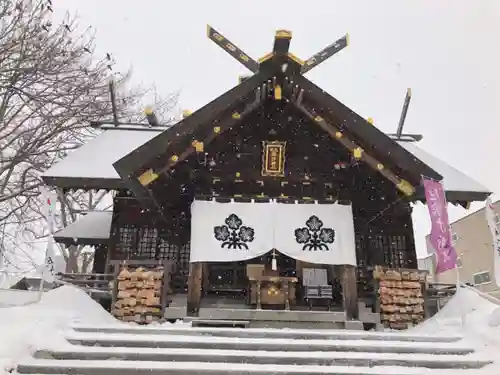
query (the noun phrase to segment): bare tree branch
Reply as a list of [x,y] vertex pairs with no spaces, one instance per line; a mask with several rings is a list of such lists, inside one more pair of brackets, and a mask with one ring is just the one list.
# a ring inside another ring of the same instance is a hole
[[[48,233],[43,229],[39,190],[41,174],[91,137],[96,135],[96,131],[88,127],[89,122],[109,119],[113,113],[109,95],[109,81],[113,79],[117,97],[117,109],[120,119],[133,121],[142,118],[141,107],[148,100],[152,104],[160,118],[173,109],[177,101],[177,92],[162,100],[154,88],[129,88],[130,71],[122,74],[114,70],[114,61],[110,53],[99,59],[94,53],[95,40],[91,27],[79,34],[76,20],[68,15],[57,25],[52,22],[50,4],[45,0],[0,0],[0,228],[5,233],[0,244],[0,251],[4,254],[25,242],[35,241]],[[105,197],[105,192],[94,195],[81,192],[61,197],[62,224],[66,225],[76,220],[82,211],[95,209]],[[66,259],[80,256],[85,249],[77,247],[62,250]]]

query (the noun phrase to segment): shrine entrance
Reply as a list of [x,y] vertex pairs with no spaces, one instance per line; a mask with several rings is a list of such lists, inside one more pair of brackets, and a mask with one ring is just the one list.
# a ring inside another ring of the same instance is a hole
[[191,307],[197,309],[204,306],[224,306],[260,309],[307,310],[325,310],[338,309],[342,302],[339,266],[356,264],[352,210],[350,205],[328,204],[314,204],[244,203],[238,202],[224,203],[194,200],[191,210],[191,261],[192,269],[200,268],[197,282],[192,276],[188,289],[188,301],[194,302]]

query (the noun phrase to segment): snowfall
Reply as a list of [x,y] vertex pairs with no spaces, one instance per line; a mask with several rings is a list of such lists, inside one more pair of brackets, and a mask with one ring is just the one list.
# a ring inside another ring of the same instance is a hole
[[[128,324],[117,321],[83,291],[73,286],[64,286],[45,293],[39,302],[26,302],[21,306],[9,306],[0,303],[0,375],[11,373],[15,370],[16,364],[28,357],[38,349],[56,347],[63,348],[70,344],[63,338],[72,325],[114,326]],[[459,292],[432,318],[420,325],[411,329],[416,334],[442,334],[448,336],[464,336],[468,344],[475,346],[477,351],[495,359],[500,348],[500,302],[481,296],[472,289],[460,288]],[[499,364],[488,365],[488,374],[500,374],[500,360]],[[456,374],[458,370],[450,370],[450,374]],[[469,369],[468,374],[475,373]]]

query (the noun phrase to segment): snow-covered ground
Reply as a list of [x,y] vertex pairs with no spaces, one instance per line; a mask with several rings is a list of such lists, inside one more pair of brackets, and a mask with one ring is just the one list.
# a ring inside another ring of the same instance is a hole
[[0,308],[0,375],[3,370],[9,370],[21,358],[25,357],[40,347],[67,345],[63,337],[64,332],[70,324],[84,323],[93,324],[120,324],[106,311],[83,291],[77,288],[68,285],[45,293],[40,302],[24,306],[8,307]]
[[498,353],[500,349],[500,301],[484,297],[476,292],[471,288],[460,288],[458,293],[432,318],[413,328],[411,332],[419,333],[438,334],[448,335],[451,334],[460,334],[480,352],[485,353],[498,363],[489,367],[496,369],[494,374],[500,374],[500,361],[498,358]]
[[[0,308],[0,375],[12,369],[16,363],[27,357],[37,349],[64,348],[69,344],[63,339],[71,325],[114,326],[128,324],[119,322],[112,317],[98,304],[89,297],[80,289],[70,286],[64,286],[55,290],[45,293],[40,302],[24,306]],[[500,346],[500,306],[470,290],[462,288],[436,316],[411,330],[415,333],[438,334],[449,336],[463,335],[479,352],[487,353],[495,360]],[[500,360],[498,365],[487,366],[490,374],[500,373]]]

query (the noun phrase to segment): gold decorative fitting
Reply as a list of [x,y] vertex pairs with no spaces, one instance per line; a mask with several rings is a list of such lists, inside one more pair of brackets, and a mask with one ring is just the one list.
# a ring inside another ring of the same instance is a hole
[[244,196],[241,194],[234,194],[233,197],[236,198],[240,198]]
[[343,134],[340,132],[336,132],[335,135],[336,138],[342,138]]
[[349,46],[350,44],[350,34],[346,34],[346,46]]
[[304,200],[312,200],[312,197],[308,197],[306,196],[301,198]]
[[240,119],[241,117],[240,113],[239,113],[236,112],[232,114],[232,118],[235,119]]
[[372,119],[370,116],[367,120],[367,122],[373,125],[374,123],[373,117]]
[[281,29],[276,31],[275,38],[280,39],[291,39],[292,37],[292,32],[290,31]]
[[183,110],[182,113],[182,117],[185,118],[191,115],[193,113],[189,110]]
[[172,159],[170,160],[174,162],[178,161],[178,156],[176,155],[172,155],[170,159]]
[[280,290],[274,285],[273,285],[268,288],[267,293],[270,296],[278,296],[280,294]]
[[280,198],[288,198],[288,196],[282,193],[280,194]]
[[316,116],[314,119],[314,121],[319,122],[323,121],[323,118],[320,116]]
[[258,59],[258,62],[259,64],[264,62],[270,59],[274,56],[274,52],[269,52],[271,53],[268,53],[262,57]]
[[219,126],[217,126],[213,128],[213,132],[217,134],[220,133],[221,129]]
[[153,108],[148,106],[148,108],[147,106],[144,110],[144,113],[147,115],[152,115],[153,113]]
[[236,172],[236,174],[235,174],[237,178],[241,177],[241,173],[240,172]]
[[466,206],[465,207],[466,209],[470,209],[471,203],[472,202],[466,202]]
[[275,100],[281,100],[282,98],[282,90],[281,86],[277,84],[274,88],[274,96]]
[[362,148],[358,147],[354,149],[353,150],[353,154],[354,158],[359,159],[362,157],[362,154],[364,150]]
[[397,186],[398,189],[406,195],[409,196],[413,195],[415,191],[415,189],[412,184],[411,184],[407,181],[403,179],[402,179],[398,185]]
[[142,186],[146,186],[148,185],[157,179],[158,179],[159,175],[154,172],[153,169],[149,169],[146,171],[138,177],[138,180]]
[[292,53],[290,52],[287,53],[287,54],[290,59],[295,62],[302,66],[306,63],[301,59]]
[[204,143],[196,140],[192,142],[192,146],[195,148],[196,152],[203,152],[204,150]]
[[379,170],[383,170],[384,169],[384,165],[380,163],[378,164],[377,165],[377,169]]

